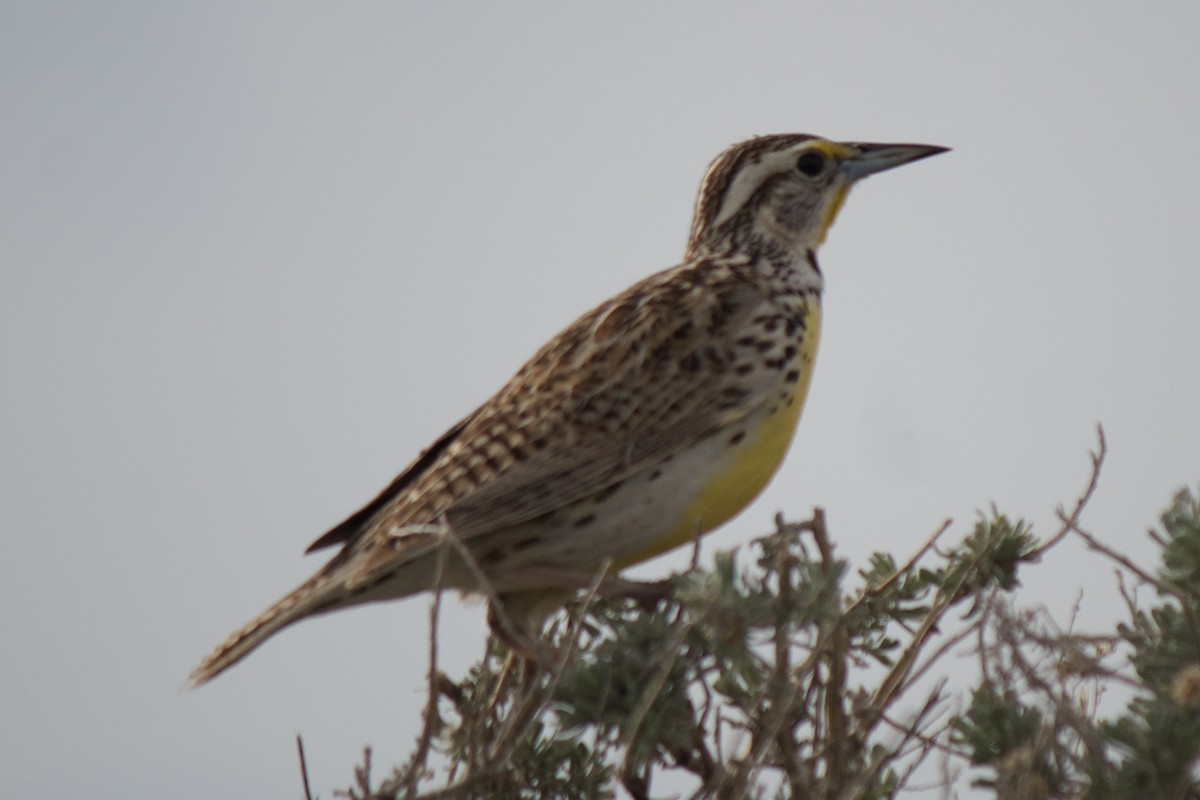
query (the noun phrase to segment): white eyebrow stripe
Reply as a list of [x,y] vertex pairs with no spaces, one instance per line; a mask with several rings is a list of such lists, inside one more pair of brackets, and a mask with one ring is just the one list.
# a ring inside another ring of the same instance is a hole
[[768,177],[793,168],[796,155],[800,147],[793,147],[765,154],[756,162],[742,166],[731,182],[723,198],[720,210],[713,223],[713,227],[719,226],[737,213]]

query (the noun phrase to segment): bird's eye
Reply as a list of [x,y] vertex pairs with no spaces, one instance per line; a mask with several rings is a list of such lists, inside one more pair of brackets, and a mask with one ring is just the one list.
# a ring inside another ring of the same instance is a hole
[[808,151],[799,156],[797,163],[797,169],[806,176],[815,177],[821,174],[824,169],[826,160],[822,154],[812,151]]

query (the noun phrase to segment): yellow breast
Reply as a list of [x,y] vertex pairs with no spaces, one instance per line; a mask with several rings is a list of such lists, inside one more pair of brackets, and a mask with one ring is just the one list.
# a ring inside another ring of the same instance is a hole
[[800,345],[793,365],[800,373],[799,379],[791,385],[791,394],[775,407],[763,411],[758,419],[751,421],[745,437],[739,443],[730,445],[724,455],[713,464],[714,471],[673,528],[652,547],[632,558],[624,560],[624,564],[636,563],[690,542],[698,535],[714,529],[741,511],[765,488],[781,463],[793,437],[809,387],[819,339],[820,310],[816,301],[809,301],[807,310],[805,335]]

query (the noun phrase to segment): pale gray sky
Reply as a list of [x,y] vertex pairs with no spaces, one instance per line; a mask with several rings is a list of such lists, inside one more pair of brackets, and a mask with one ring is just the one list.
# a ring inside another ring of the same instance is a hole
[[[429,4],[5,3],[0,12],[0,527],[5,540],[0,568],[0,796],[299,797],[293,735],[305,734],[316,791],[344,786],[365,742],[388,764],[412,743],[421,697],[427,603],[421,599],[345,612],[291,628],[212,686],[181,695],[183,677],[212,645],[320,565],[300,551],[380,488],[425,445],[494,390],[544,340],[597,301],[680,258],[697,184],[709,160],[730,143],[755,134],[800,130],[844,139],[938,143],[955,151],[868,181],[855,191],[821,256],[827,283],[823,339],[811,395],[792,454],[763,498],[708,542],[725,548],[766,530],[775,511],[825,506],[842,554],[855,560],[878,548],[906,555],[948,515],[961,535],[991,501],[1050,532],[1055,506],[1083,488],[1096,421],[1105,424],[1113,451],[1087,522],[1107,541],[1145,554],[1141,533],[1179,485],[1200,480],[1200,270],[1197,3],[973,4],[934,3]],[[1118,614],[1109,568],[1071,544],[1027,577],[1026,597],[1064,613],[1085,588],[1085,620],[1104,625]],[[450,604],[443,639],[451,672],[478,656],[485,636],[481,609]],[[682,562],[665,557],[642,570],[659,576]]]

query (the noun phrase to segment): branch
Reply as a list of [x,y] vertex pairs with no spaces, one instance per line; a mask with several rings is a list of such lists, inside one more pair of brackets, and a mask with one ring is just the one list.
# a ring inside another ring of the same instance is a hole
[[1063,523],[1058,532],[1040,546],[1031,551],[1029,556],[1030,560],[1038,559],[1044,553],[1055,546],[1068,535],[1074,526],[1078,524],[1082,513],[1097,488],[1099,476],[1108,451],[1103,426],[1097,423],[1097,432],[1098,442],[1097,449],[1090,454],[1091,464],[1089,481],[1082,495],[1078,497],[1074,507],[1068,516],[1061,505],[1055,513]]
[[299,760],[305,800],[313,800],[311,792],[307,766],[302,736],[298,734],[296,738]]

